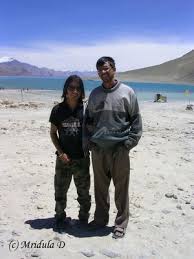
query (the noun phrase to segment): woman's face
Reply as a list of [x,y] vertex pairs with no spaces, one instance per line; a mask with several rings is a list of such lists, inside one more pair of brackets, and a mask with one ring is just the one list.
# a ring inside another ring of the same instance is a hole
[[67,89],[67,93],[66,96],[67,100],[76,101],[76,100],[78,101],[81,96],[81,90],[80,86],[78,82],[74,80],[75,81],[72,81],[69,85]]

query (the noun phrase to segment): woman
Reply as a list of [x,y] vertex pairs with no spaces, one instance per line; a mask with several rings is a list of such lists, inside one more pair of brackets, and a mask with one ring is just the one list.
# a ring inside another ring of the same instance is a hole
[[74,182],[77,189],[78,199],[77,199],[80,205],[79,215],[78,216],[81,223],[88,223],[89,213],[91,202],[91,197],[89,194],[90,183],[89,166],[89,155],[84,155],[82,140],[83,109],[83,100],[85,97],[84,87],[83,82],[80,77],[76,75],[68,77],[64,85],[62,98],[64,98],[62,102],[58,104],[52,109],[49,121],[51,122],[50,133],[51,139],[57,151],[56,152],[57,156],[56,161],[54,185],[55,189],[55,202],[56,200],[55,208],[56,228],[63,228],[66,216],[66,212],[65,212],[67,200],[67,193],[73,175]]

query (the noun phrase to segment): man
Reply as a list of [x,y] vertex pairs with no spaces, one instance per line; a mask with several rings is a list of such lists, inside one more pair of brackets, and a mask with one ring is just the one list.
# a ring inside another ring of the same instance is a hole
[[57,151],[56,152],[57,156],[56,161],[54,185],[55,189],[55,202],[56,200],[55,208],[56,228],[60,231],[64,228],[65,224],[66,212],[65,212],[67,200],[67,193],[73,176],[75,185],[77,189],[78,199],[80,206],[79,214],[78,216],[81,223],[88,223],[89,213],[91,202],[91,198],[89,194],[90,183],[89,166],[89,158],[88,153],[85,157],[82,145],[82,136],[83,110],[83,100],[85,96],[83,81],[77,75],[73,75],[68,77],[64,85],[63,93],[62,97],[65,99],[53,108],[50,117],[51,126],[50,131],[51,139]]
[[128,191],[130,171],[129,151],[135,146],[136,146],[142,134],[142,123],[136,96],[133,90],[128,86],[116,80],[115,75],[116,70],[115,65],[115,61],[110,57],[101,57],[96,64],[98,74],[102,81],[102,85],[92,91],[88,101],[88,105],[86,110],[85,127],[85,132],[92,154],[92,159],[94,175],[94,185],[96,208],[93,221],[89,224],[92,229],[107,226],[109,219],[109,209],[110,205],[109,194],[109,185],[112,178],[115,188],[115,202],[118,212],[116,216],[113,234],[113,238],[119,238],[124,237],[128,222],[129,216],[129,202]]

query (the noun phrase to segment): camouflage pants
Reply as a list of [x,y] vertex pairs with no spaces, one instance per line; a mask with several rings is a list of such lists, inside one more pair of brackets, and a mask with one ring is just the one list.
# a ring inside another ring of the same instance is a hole
[[89,195],[90,183],[90,179],[89,168],[90,162],[89,157],[81,159],[73,160],[70,164],[66,164],[58,158],[56,159],[55,176],[54,180],[55,194],[55,199],[56,203],[55,208],[57,218],[58,217],[66,217],[65,211],[67,200],[67,193],[73,176],[74,181],[77,191],[78,197],[77,199],[80,205],[79,216],[79,220],[87,220],[89,217],[89,212],[91,205],[91,196]]

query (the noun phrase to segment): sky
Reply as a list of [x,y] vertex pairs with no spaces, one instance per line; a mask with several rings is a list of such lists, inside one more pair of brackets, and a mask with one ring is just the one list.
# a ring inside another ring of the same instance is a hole
[[0,0],[0,57],[6,56],[11,57],[36,66],[52,68],[56,70],[95,70],[95,65],[98,58],[102,56],[111,56],[116,60],[117,71],[125,71],[144,67],[159,64],[172,59],[177,58],[194,49],[194,1],[192,0],[128,0],[100,0],[96,1],[82,0],[27,0]]

